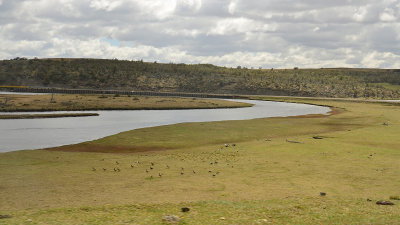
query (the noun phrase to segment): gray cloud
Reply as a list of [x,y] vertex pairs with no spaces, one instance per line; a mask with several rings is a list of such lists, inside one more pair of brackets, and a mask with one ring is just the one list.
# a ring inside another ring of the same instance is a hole
[[298,1],[290,0],[161,0],[144,1],[134,0],[32,0],[0,1],[0,58],[11,58],[19,56],[32,57],[84,57],[156,60],[163,62],[210,63],[224,66],[271,67],[291,67],[295,66],[308,67],[400,67],[400,2],[396,0],[339,0],[333,1],[311,0]]

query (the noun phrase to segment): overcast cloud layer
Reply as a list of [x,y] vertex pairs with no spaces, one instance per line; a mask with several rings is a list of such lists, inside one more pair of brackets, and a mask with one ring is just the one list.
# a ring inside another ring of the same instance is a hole
[[400,0],[263,0],[98,0],[0,0],[0,58],[5,59],[17,57],[76,57],[107,58],[182,63],[208,63],[225,66],[238,66],[271,68],[294,67],[361,67],[400,68]]

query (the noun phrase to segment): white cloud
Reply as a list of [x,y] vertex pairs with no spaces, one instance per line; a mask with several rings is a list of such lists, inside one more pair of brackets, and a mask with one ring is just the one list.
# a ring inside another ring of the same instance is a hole
[[385,22],[392,22],[396,20],[396,16],[394,14],[394,10],[390,8],[386,8],[383,13],[380,14],[380,19]]
[[123,2],[122,1],[112,0],[91,0],[89,5],[90,7],[95,9],[98,10],[111,11],[118,7],[122,5]]
[[[85,0],[29,0],[7,1],[0,0],[0,58],[10,58],[18,56],[35,57],[87,57],[100,58],[143,59],[148,61],[196,63],[209,63],[236,67],[238,65],[249,67],[333,67],[337,66],[360,67],[400,67],[400,24],[398,18],[400,14],[400,3],[396,0],[344,0],[328,1],[306,0],[300,2],[293,0],[271,0],[267,1],[249,0]],[[106,40],[114,40],[119,45],[111,45]]]

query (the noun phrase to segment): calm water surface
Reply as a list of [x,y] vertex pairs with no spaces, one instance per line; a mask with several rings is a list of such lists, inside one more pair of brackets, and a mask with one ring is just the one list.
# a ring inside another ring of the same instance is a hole
[[187,122],[197,122],[231,120],[244,120],[257,118],[291,116],[320,113],[325,114],[331,110],[326,107],[289,103],[246,100],[234,100],[237,101],[251,103],[253,107],[230,109],[206,109],[184,110],[140,110],[118,111],[84,111],[87,112],[95,112],[100,114],[100,116],[92,117],[48,118],[44,119],[28,119],[0,120],[0,152],[5,152],[19,150],[45,148],[77,143],[92,140],[130,130],[134,129]]

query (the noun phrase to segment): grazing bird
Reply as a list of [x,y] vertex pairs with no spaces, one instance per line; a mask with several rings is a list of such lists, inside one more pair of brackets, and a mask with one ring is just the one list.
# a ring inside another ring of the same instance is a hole
[[117,166],[119,163],[117,160],[116,162]]
[[96,171],[96,168],[92,167],[92,171]]
[[131,168],[134,168],[133,164],[132,166],[131,164]]
[[184,175],[184,172],[179,173],[182,175]]
[[216,164],[218,164],[218,161],[213,162]]
[[168,170],[170,168],[168,164],[166,167]]
[[211,173],[213,171],[210,170],[207,172]]
[[193,170],[193,173],[196,174],[195,170]]
[[184,171],[184,168],[182,166],[181,170]]
[[150,179],[153,179],[153,176],[151,174]]
[[157,175],[160,177],[162,177],[162,174],[160,173]]
[[151,170],[153,170],[153,167],[150,167]]
[[114,172],[117,172],[117,170],[114,166]]
[[233,143],[232,146],[235,147],[237,145]]
[[103,168],[104,173],[107,169],[105,168]]
[[214,162],[210,162],[210,165],[214,164],[212,163]]
[[217,176],[215,175],[217,174],[213,174],[213,177]]
[[117,170],[119,173],[121,171],[118,167]]
[[151,165],[154,166],[154,164],[155,163],[151,162]]
[[149,172],[146,168],[146,173],[148,173]]

